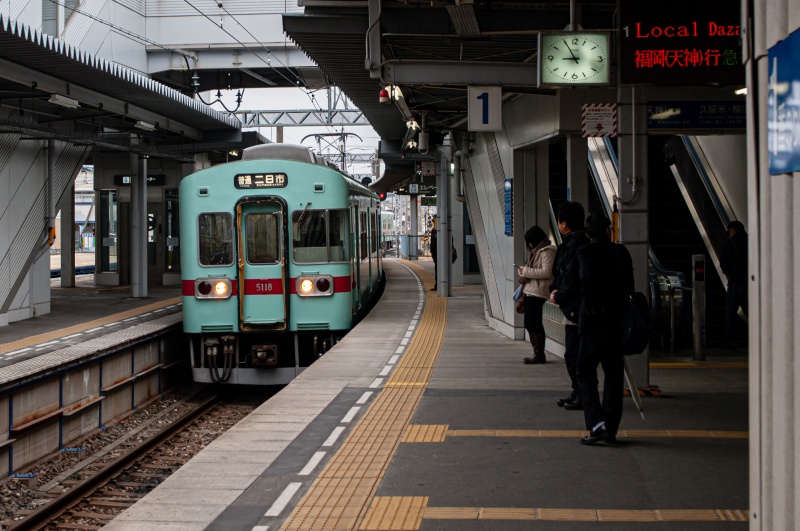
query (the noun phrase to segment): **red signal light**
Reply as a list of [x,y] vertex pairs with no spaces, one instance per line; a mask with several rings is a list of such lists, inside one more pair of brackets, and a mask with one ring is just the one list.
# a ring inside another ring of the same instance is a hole
[[379,199],[380,201],[384,201],[386,199],[387,195],[386,193],[382,192],[377,195],[379,195]]

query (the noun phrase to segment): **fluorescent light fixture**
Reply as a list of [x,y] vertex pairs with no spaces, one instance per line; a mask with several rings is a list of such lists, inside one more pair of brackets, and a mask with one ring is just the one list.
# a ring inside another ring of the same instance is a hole
[[135,127],[146,131],[154,131],[156,130],[156,126],[144,121],[138,121],[135,123]]
[[420,129],[420,127],[416,120],[410,120],[406,122],[406,124],[407,128],[411,130],[416,130]]
[[661,112],[651,115],[649,119],[656,120],[665,120],[677,115],[681,114],[681,110],[678,108],[668,108]]
[[739,96],[746,95],[747,95],[748,91],[746,87],[745,88],[741,88],[736,90],[735,93],[737,95],[741,95]]
[[51,94],[51,95],[48,101],[51,103],[59,105],[68,108],[79,108],[79,101],[68,97],[57,94]]

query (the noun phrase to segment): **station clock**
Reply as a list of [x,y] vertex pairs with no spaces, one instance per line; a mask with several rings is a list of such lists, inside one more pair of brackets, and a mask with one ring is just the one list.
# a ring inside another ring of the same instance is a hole
[[608,85],[610,81],[609,48],[609,34],[601,32],[541,32],[539,36],[538,68],[539,86],[577,86]]

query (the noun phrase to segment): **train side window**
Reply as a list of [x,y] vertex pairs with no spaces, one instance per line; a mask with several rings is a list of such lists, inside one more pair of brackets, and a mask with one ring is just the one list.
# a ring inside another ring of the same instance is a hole
[[202,266],[226,266],[233,264],[232,230],[233,226],[232,215],[228,213],[203,213],[198,216],[198,235],[199,261]]
[[246,241],[246,260],[252,264],[270,264],[277,263],[280,259],[279,229],[280,225],[278,217],[275,213],[255,213],[247,215],[245,219]]
[[346,236],[348,233],[348,223],[349,211],[345,209],[343,210],[329,210],[329,232],[328,239],[330,247],[330,262],[341,262],[349,260],[348,244]]
[[326,212],[322,210],[305,210],[292,212],[293,261],[297,263],[313,263],[328,262],[327,247]]

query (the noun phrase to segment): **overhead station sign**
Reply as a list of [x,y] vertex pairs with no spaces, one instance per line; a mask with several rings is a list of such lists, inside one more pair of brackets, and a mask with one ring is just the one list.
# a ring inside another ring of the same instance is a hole
[[619,67],[619,82],[626,84],[647,83],[672,84],[718,83],[740,85],[745,84],[745,73],[742,58],[740,3],[729,0],[671,0],[668,4],[668,9],[653,9],[653,4],[639,0],[620,0]]

